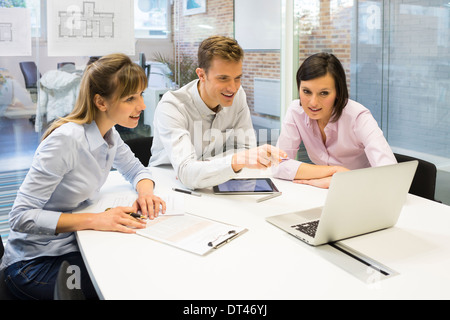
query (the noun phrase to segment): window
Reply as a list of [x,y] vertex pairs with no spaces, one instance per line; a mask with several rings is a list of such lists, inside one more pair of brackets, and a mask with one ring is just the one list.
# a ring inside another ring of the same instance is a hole
[[27,8],[30,10],[31,18],[31,37],[41,37],[40,24],[40,0],[0,0],[0,7],[11,8],[17,7],[18,8]]
[[135,10],[135,37],[143,39],[164,39],[168,38],[170,31],[170,19],[169,0],[134,0]]

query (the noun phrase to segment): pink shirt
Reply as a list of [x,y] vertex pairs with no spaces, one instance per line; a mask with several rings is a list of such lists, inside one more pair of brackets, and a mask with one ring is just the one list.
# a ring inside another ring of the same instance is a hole
[[[335,165],[342,166],[350,170],[375,166],[379,166],[397,163],[392,151],[385,138],[382,131],[368,109],[355,101],[349,100],[341,116],[337,122],[329,122],[325,128],[326,141],[324,145],[317,121],[310,119],[299,104],[299,100],[294,100],[287,112],[278,141],[277,146],[288,154],[289,159],[295,159],[301,143],[303,142],[311,161],[317,165]],[[294,160],[286,160],[274,169],[274,176],[282,179],[293,180],[301,162]]]

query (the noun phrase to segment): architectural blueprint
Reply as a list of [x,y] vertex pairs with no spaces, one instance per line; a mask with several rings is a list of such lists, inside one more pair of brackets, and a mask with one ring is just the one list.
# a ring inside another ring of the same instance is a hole
[[[104,37],[114,38],[114,13],[108,12],[100,12],[95,10],[95,2],[83,2],[83,6],[81,11],[73,10],[62,11],[58,12],[60,24],[59,25],[59,37],[97,38],[106,38]],[[78,6],[73,8],[78,9]]]
[[31,56],[32,52],[31,47],[32,42],[31,39],[31,21],[29,9],[23,8],[0,8],[0,56]]
[[48,0],[48,20],[49,26],[48,30],[49,52],[49,56],[72,56],[81,55],[85,56],[104,55],[109,53],[120,52],[134,56],[134,37],[133,0]]

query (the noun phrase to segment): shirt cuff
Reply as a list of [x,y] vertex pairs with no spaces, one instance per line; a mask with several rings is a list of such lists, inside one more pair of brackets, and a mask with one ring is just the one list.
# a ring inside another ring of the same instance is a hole
[[146,167],[146,168],[137,174],[133,181],[133,187],[136,191],[136,187],[139,181],[144,179],[148,179],[153,181],[154,185],[154,187],[156,186],[155,182],[150,171],[150,168]]
[[32,233],[38,234],[51,235],[55,235],[58,222],[62,213],[61,212],[45,210],[39,210],[39,212],[36,217],[36,230]]
[[295,160],[291,159],[286,161],[285,161],[280,164],[273,169],[273,174],[275,178],[277,178],[287,180],[294,180],[299,167],[302,163],[302,162]]

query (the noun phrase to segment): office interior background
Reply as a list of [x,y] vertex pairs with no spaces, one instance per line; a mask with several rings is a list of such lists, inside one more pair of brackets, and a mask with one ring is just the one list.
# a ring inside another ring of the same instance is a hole
[[[260,144],[267,142],[275,144],[284,114],[291,100],[298,97],[295,81],[296,70],[306,57],[316,52],[325,51],[335,54],[344,65],[350,90],[350,97],[370,109],[394,151],[430,161],[438,167],[436,199],[450,205],[450,2],[446,0],[241,0],[126,0],[132,2],[134,34],[128,36],[135,39],[130,57],[145,68],[149,77],[149,85],[144,97],[147,108],[139,126],[135,129],[117,128],[125,140],[138,136],[152,135],[152,117],[159,99],[166,91],[175,89],[195,78],[196,54],[199,43],[208,36],[218,34],[236,38],[245,50],[242,85],[246,91],[254,125]],[[33,155],[48,124],[56,118],[65,115],[73,102],[83,70],[91,56],[98,56],[98,49],[118,35],[117,29],[125,22],[114,4],[123,0],[0,0],[0,233],[4,241],[8,235],[8,216],[18,188],[31,164]],[[81,55],[60,54],[48,35],[56,29],[55,23],[68,26],[68,18],[72,27],[58,30],[60,36],[70,41],[92,37],[95,45]],[[13,7],[24,9],[29,18],[21,22],[32,36],[18,38],[11,24],[4,21]],[[68,10],[56,11],[51,7],[63,1]],[[20,44],[15,50],[3,50],[13,42]],[[307,154],[301,150],[298,158],[307,161]],[[122,46],[116,46],[114,52],[122,52]]]

